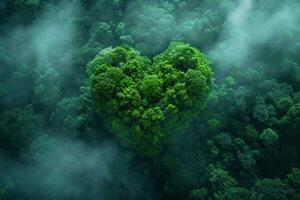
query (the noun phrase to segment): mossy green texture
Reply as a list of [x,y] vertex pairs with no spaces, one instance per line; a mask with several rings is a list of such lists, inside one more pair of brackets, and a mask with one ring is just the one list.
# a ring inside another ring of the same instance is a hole
[[154,157],[159,151],[161,146],[166,140],[170,134],[175,134],[184,130],[190,123],[197,113],[205,108],[207,102],[207,98],[211,90],[211,85],[213,73],[208,61],[205,56],[196,49],[187,44],[180,42],[173,42],[165,51],[153,58],[153,61],[140,55],[136,50],[128,47],[120,47],[107,49],[103,51],[88,64],[88,70],[90,74],[90,81],[93,95],[97,103],[97,110],[107,121],[111,128],[119,137],[133,148],[139,153],[147,157]]

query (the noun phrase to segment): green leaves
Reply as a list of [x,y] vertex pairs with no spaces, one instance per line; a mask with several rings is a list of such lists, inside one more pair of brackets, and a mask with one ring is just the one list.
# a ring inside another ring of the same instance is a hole
[[140,56],[138,52],[131,48],[125,47],[118,47],[114,49],[107,49],[103,51],[93,60],[88,65],[92,93],[97,103],[97,111],[105,118],[112,128],[112,130],[128,144],[138,152],[148,157],[152,157],[159,152],[160,147],[169,135],[184,130],[197,113],[205,108],[207,100],[211,87],[212,72],[204,55],[194,48],[186,44],[177,42],[171,44],[167,50],[154,58],[153,65],[148,58]]
[[298,168],[292,168],[291,172],[287,175],[288,181],[291,186],[298,192],[300,192],[300,169]]
[[270,128],[267,128],[267,130],[266,128],[260,136],[260,139],[265,143],[263,144],[270,145],[271,145],[275,143],[278,139],[278,135],[275,131]]
[[267,179],[257,180],[255,185],[256,186],[254,186],[252,195],[250,199],[253,200],[284,200],[288,199],[287,197],[287,193],[285,184],[279,179],[278,178],[274,179],[269,179],[265,178]]
[[144,96],[150,98],[156,99],[160,97],[162,91],[163,81],[156,75],[148,75],[146,76],[145,76],[141,83],[141,91]]

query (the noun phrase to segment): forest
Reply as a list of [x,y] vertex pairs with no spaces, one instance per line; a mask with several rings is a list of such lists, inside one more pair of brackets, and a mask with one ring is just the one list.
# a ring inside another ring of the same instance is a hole
[[239,200],[300,200],[300,2],[296,0],[0,0],[0,200]]

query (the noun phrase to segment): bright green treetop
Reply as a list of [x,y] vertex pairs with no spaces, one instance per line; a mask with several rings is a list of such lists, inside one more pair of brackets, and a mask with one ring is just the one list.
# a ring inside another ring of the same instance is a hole
[[184,130],[196,113],[204,109],[206,105],[208,95],[211,89],[212,71],[205,56],[196,49],[186,44],[177,42],[171,44],[167,50],[155,57],[153,63],[148,58],[140,56],[138,52],[131,48],[125,47],[119,47],[112,49],[107,49],[94,58],[88,65],[92,91],[97,103],[97,111],[107,119],[113,131],[141,154],[150,157],[156,154],[165,138],[170,134]]

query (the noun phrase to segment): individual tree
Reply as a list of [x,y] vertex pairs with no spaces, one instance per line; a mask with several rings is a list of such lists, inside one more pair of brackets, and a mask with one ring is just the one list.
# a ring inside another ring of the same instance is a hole
[[296,103],[289,108],[287,113],[280,119],[278,123],[281,128],[287,129],[289,134],[295,134],[299,133],[300,127],[300,104],[298,103]]
[[113,38],[114,38],[113,34],[114,34],[110,24],[109,24],[105,22],[98,22],[100,23],[95,23],[92,27],[90,31],[90,35],[92,40],[100,42],[102,44],[107,45],[111,45],[113,42]]
[[[135,11],[131,13],[126,19],[128,26],[128,35],[130,35],[135,44],[134,47],[138,50],[147,55],[153,55],[166,48],[168,44],[175,35],[177,30],[176,23],[174,16],[170,14],[171,7],[167,6],[169,5],[159,7],[145,4],[140,5],[139,6],[140,2],[136,1],[129,7]],[[143,12],[139,12],[140,9]]]
[[60,86],[62,79],[61,75],[58,72],[54,67],[47,65],[39,65],[35,70],[33,76],[35,80],[35,85],[33,91],[33,102],[37,105],[41,107],[41,109],[45,109],[45,110],[54,108],[56,104],[59,100],[61,93],[62,95]]
[[287,196],[286,185],[279,179],[278,178],[274,179],[266,179],[257,180],[254,187],[253,188],[253,192],[250,199],[253,200],[287,200]]
[[203,188],[199,189],[195,189],[190,192],[189,199],[194,200],[203,200],[207,198],[208,194],[208,192],[206,188]]
[[278,135],[275,131],[270,128],[268,128],[264,130],[260,136],[260,138],[264,144],[269,145],[271,145],[275,143],[278,139]]
[[236,186],[237,184],[236,180],[231,176],[230,176],[229,172],[225,170],[218,166],[211,166],[211,168],[209,176],[209,181],[213,189],[216,193],[222,193],[227,189],[231,187]]
[[0,115],[2,120],[0,122],[0,138],[1,140],[0,145],[5,148],[15,150],[17,151],[22,150],[28,146],[39,134],[43,122],[41,116],[37,115],[34,111],[32,105],[28,105],[24,107],[19,107],[7,110]]
[[259,122],[263,123],[267,123],[272,117],[276,115],[276,111],[273,105],[267,104],[264,99],[264,98],[260,96],[256,98],[256,105],[253,111],[253,118],[257,120]]
[[292,168],[291,172],[287,175],[288,184],[296,191],[296,194],[297,192],[299,197],[300,195],[300,169],[298,168]]

